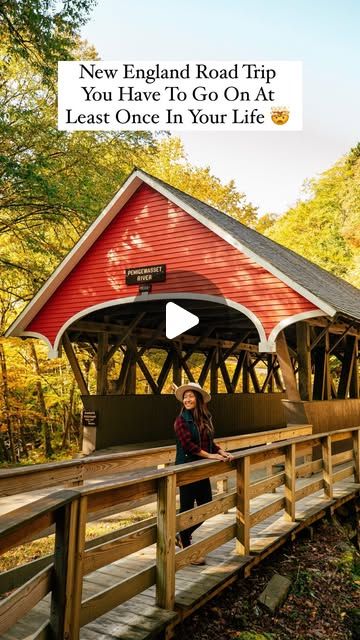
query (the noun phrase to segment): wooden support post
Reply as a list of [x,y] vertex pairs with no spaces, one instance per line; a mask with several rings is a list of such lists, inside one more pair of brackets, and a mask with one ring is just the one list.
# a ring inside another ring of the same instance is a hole
[[108,335],[106,332],[98,333],[98,345],[96,362],[97,378],[97,386],[96,391],[97,395],[105,395],[107,390],[107,365],[105,362],[105,358],[107,353],[108,347]]
[[355,430],[357,431],[353,431],[352,439],[353,441],[353,451],[354,471],[355,483],[360,483],[360,429]]
[[332,449],[331,436],[329,435],[321,438],[322,453],[323,469],[324,491],[325,495],[329,497],[329,498],[333,498],[333,491],[332,468]]
[[330,360],[330,335],[328,330],[325,335],[325,352],[324,375],[324,385],[323,400],[329,400],[332,398],[331,389],[331,383]]
[[159,391],[160,392],[161,392],[164,386],[172,365],[173,358],[173,354],[170,350],[166,355],[162,368],[158,377],[157,383]]
[[204,363],[199,377],[198,382],[201,386],[204,386],[204,384],[208,375],[210,369],[212,358],[212,350],[209,350]]
[[249,393],[249,367],[250,353],[246,352],[245,358],[243,363],[242,384],[242,392],[245,393]]
[[248,369],[255,393],[261,393],[261,389],[257,375],[256,370],[256,366],[261,359],[256,355],[254,360],[248,368]]
[[58,640],[68,640],[69,636],[77,640],[76,636],[70,636],[70,632],[72,620],[72,590],[74,581],[75,569],[75,558],[74,553],[79,506],[79,500],[75,499],[63,507],[56,512],[55,527],[54,582],[52,593],[50,615],[50,625],[52,637]]
[[314,366],[315,370],[314,375],[313,400],[323,400],[324,388],[324,382],[326,366],[326,356],[324,347],[318,347],[314,352]]
[[136,366],[137,360],[136,356],[137,352],[137,344],[136,337],[132,337],[132,349],[126,381],[125,388],[125,394],[127,395],[136,393]]
[[349,394],[354,366],[355,338],[352,336],[346,336],[345,341],[344,358],[342,364],[338,390],[338,398],[347,398]]
[[181,369],[180,362],[180,358],[176,350],[173,350],[173,383],[177,386],[181,386],[182,382]]
[[354,354],[352,371],[351,376],[349,394],[351,398],[360,398],[360,392],[359,375],[360,377],[358,355],[359,351],[358,346],[358,338],[354,336]]
[[78,361],[70,340],[67,334],[68,333],[64,333],[62,339],[62,343],[70,365],[72,369],[75,379],[79,387],[80,391],[82,395],[89,395],[89,390],[86,383]]
[[214,348],[210,372],[210,391],[212,395],[217,394],[218,392],[218,349]]
[[268,385],[267,383],[268,388],[268,392],[271,393],[274,391],[274,379],[273,375],[274,363],[274,357],[272,354],[268,354],[267,357],[267,371]]
[[226,365],[226,362],[223,356],[222,350],[220,348],[219,351],[219,355],[220,361],[219,368],[221,372],[224,383],[228,394],[230,394],[234,392],[230,378]]
[[74,550],[74,559],[75,563],[74,574],[74,578],[72,590],[72,603],[71,628],[70,626],[72,640],[77,640],[80,636],[80,615],[82,598],[83,576],[83,564],[85,548],[85,542],[87,515],[87,496],[81,496],[79,503],[78,514],[76,526],[76,532]]
[[311,369],[311,361],[310,338],[310,326],[304,322],[298,322],[296,325],[297,349],[298,359],[298,368],[299,390],[300,396],[302,400],[312,400]]
[[238,356],[238,360],[235,368],[232,380],[232,386],[235,394],[238,383],[238,382],[240,378],[241,371],[244,365],[247,355],[247,350],[246,352],[245,350],[240,352]]
[[245,456],[244,458],[240,458],[237,463],[236,477],[237,495],[236,523],[237,527],[236,544],[236,552],[240,555],[249,555],[250,551],[250,456]]
[[286,446],[285,451],[285,512],[289,520],[295,521],[296,499],[296,450],[296,446],[294,442],[293,444]]
[[124,394],[125,385],[128,369],[130,365],[131,353],[129,347],[128,347],[123,355],[123,359],[121,365],[119,377],[115,385],[115,393],[118,393],[119,395]]
[[228,492],[229,483],[228,482],[228,476],[221,478],[216,481],[216,485],[217,493],[224,493]]
[[293,401],[299,401],[301,400],[296,381],[294,370],[292,365],[284,331],[281,331],[278,336],[276,342],[276,348],[277,356],[280,366],[287,396],[287,399]]
[[173,610],[175,603],[175,546],[176,524],[176,475],[172,474],[158,480],[158,493],[157,538],[156,577],[156,602],[157,606],[169,610]]

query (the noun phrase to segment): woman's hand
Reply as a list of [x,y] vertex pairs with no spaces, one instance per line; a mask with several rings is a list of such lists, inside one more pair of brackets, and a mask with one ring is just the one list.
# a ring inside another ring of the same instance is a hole
[[234,456],[229,452],[222,449],[219,449],[218,453],[221,457],[221,458],[225,460],[230,461],[234,459]]
[[217,460],[224,460],[224,457],[219,453],[208,453],[207,459]]

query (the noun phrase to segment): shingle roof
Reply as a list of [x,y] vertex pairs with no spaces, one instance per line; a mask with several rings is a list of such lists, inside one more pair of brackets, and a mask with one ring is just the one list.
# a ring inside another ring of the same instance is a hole
[[335,308],[339,315],[343,315],[355,320],[360,320],[360,290],[291,250],[286,248],[256,231],[248,227],[226,214],[187,194],[182,191],[143,171],[139,171],[156,183],[164,187],[181,201],[215,224],[257,255],[277,269],[294,282],[301,286],[324,302]]

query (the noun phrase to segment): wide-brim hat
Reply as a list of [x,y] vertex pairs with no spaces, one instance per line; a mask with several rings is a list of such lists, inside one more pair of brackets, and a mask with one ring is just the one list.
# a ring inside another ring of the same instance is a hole
[[205,403],[208,403],[211,399],[211,395],[200,386],[200,384],[190,382],[190,383],[182,385],[176,388],[175,395],[177,399],[181,402],[183,401],[183,397],[185,392],[189,390],[197,392],[201,394]]

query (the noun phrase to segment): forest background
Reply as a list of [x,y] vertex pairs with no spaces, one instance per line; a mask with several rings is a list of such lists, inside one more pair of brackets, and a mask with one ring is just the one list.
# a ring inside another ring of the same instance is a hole
[[[1,0],[0,5],[0,328],[1,336],[112,197],[135,165],[202,200],[310,259],[315,263],[360,287],[360,143],[323,174],[307,181],[298,202],[281,216],[269,212],[259,218],[256,209],[237,188],[234,181],[223,183],[211,170],[210,166],[195,166],[189,162],[181,140],[164,132],[153,135],[146,131],[105,133],[101,132],[70,133],[57,130],[56,93],[57,60],[99,59],[92,45],[79,39],[79,31],[91,13],[96,0],[70,0],[63,2],[48,0]],[[0,464],[28,463],[71,456],[79,449],[81,437],[81,399],[66,358],[47,360],[47,349],[40,341],[0,338]],[[88,351],[78,354],[88,374],[90,388],[94,381],[94,353]],[[155,376],[161,366],[159,355],[152,350],[144,360]],[[146,393],[146,382],[138,375],[138,389]],[[165,393],[170,391],[170,383],[163,388]]]

